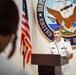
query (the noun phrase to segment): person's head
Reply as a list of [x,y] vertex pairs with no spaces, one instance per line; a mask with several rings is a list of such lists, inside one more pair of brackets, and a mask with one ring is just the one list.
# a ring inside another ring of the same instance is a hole
[[55,40],[58,42],[61,40],[61,30],[58,26],[56,29],[55,27],[53,31]]
[[10,41],[13,35],[14,37],[14,38],[12,42],[12,46],[13,44],[12,49],[8,57],[10,58],[13,54],[15,50],[15,46],[17,37],[17,34],[16,33],[18,28],[19,16],[18,9],[14,1],[12,0],[0,0],[0,52],[2,52],[6,47]]

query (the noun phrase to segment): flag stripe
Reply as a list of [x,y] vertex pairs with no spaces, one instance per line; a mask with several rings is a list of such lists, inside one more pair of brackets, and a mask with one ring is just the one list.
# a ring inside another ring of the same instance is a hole
[[24,41],[29,48],[31,49],[32,48],[30,44],[26,38],[25,41]]
[[[25,58],[27,58],[25,60],[28,64],[30,57],[31,52],[26,46],[26,51],[24,53]],[[28,58],[29,58],[29,59],[28,60]]]
[[22,54],[22,46],[23,38],[23,34],[21,34],[21,38],[20,45],[20,54]]
[[29,51],[28,55],[27,59],[28,58],[26,61],[26,63],[28,63],[30,58],[31,51]]
[[22,14],[22,18],[26,19],[24,18],[26,18],[25,14]]
[[28,26],[27,22],[22,21],[23,26],[27,27],[29,30],[29,26]]
[[[26,36],[30,39],[29,31],[28,33],[25,29],[21,28],[24,35],[28,35]],[[26,32],[26,33],[25,34],[25,32]]]

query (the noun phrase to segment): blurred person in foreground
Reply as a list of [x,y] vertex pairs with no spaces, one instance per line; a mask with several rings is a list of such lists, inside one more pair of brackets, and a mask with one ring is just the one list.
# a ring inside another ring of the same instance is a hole
[[12,44],[12,48],[8,56],[8,58],[6,58],[1,55],[0,56],[0,75],[28,75],[24,72],[26,71],[22,69],[22,68],[15,64],[10,60],[8,59],[11,58],[15,51],[16,44],[17,34],[18,24],[19,20],[19,16],[18,9],[14,1],[12,0],[0,0],[0,53],[4,52],[5,49],[8,45],[10,41]]
[[[54,36],[54,38],[53,42],[50,43],[50,47],[49,52],[51,54],[56,54],[57,56],[57,54],[61,55],[61,56],[66,58],[69,59],[73,58],[73,53],[71,45],[69,40],[67,40],[61,37],[62,36],[61,31],[61,29],[57,27],[58,28],[55,28],[53,32]],[[70,63],[63,65],[62,68],[62,74],[60,75],[71,75],[71,70]]]

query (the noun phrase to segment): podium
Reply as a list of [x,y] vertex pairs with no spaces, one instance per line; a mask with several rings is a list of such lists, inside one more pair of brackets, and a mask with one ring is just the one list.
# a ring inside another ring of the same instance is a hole
[[61,57],[60,55],[46,54],[32,54],[31,59],[31,64],[34,65],[38,65],[38,75],[61,75],[61,66],[66,64],[70,61],[66,58],[65,57]]

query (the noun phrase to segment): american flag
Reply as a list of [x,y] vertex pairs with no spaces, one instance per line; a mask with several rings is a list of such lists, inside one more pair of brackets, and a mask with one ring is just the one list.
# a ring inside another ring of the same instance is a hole
[[25,63],[28,63],[31,55],[32,50],[31,43],[30,32],[30,28],[28,22],[28,13],[26,0],[22,0],[22,19],[21,32],[21,40],[20,49],[20,53],[23,54],[24,60],[25,58]]

